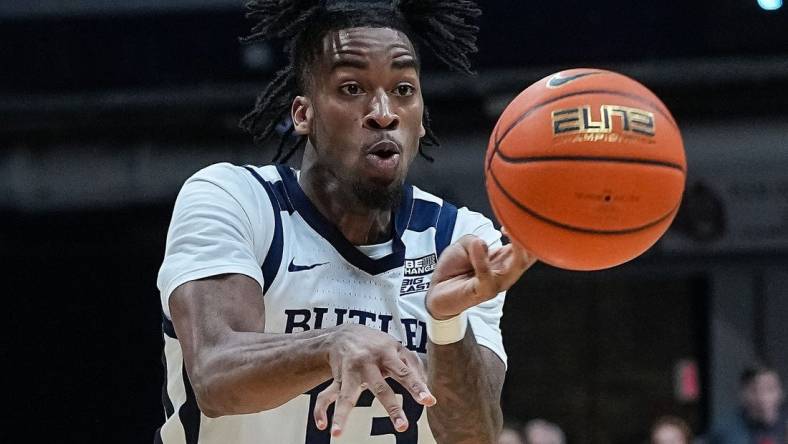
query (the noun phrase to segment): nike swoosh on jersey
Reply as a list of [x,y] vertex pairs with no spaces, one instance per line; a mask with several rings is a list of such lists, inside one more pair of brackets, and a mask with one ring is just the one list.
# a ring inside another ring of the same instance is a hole
[[294,272],[310,270],[316,267],[324,265],[328,263],[328,262],[324,263],[320,263],[309,265],[298,265],[294,264],[294,257],[289,264],[288,267],[288,271],[290,272]]
[[566,77],[560,77],[558,74],[550,78],[547,83],[547,86],[551,88],[556,88],[564,85],[579,78],[595,74],[599,74],[602,72],[597,71],[587,72],[581,73]]

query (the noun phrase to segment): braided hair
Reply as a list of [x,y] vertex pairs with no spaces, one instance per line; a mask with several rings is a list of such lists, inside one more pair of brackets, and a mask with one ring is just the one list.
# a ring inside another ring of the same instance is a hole
[[[473,0],[397,0],[375,1],[279,0],[249,0],[246,4],[247,18],[256,21],[250,35],[240,40],[245,43],[260,41],[282,40],[289,60],[288,65],[276,73],[273,79],[257,98],[254,108],[240,120],[240,127],[252,135],[255,143],[261,144],[278,132],[279,142],[273,162],[285,162],[300,148],[306,144],[307,137],[294,135],[292,123],[288,117],[293,98],[309,88],[310,67],[321,56],[323,39],[329,32],[356,27],[382,27],[396,29],[406,34],[414,45],[422,44],[451,69],[472,75],[469,56],[477,51],[476,38],[478,27],[471,22],[482,13]],[[423,146],[435,146],[439,144],[431,128],[429,115],[425,106],[423,120],[426,135],[419,142],[419,154],[432,161],[423,151]]]

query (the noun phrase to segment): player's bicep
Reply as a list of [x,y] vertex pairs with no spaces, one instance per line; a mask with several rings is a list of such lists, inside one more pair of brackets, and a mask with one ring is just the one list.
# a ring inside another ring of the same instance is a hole
[[187,362],[227,340],[236,332],[263,332],[265,327],[265,313],[262,290],[257,281],[243,274],[225,274],[187,282],[176,288],[169,299],[169,307],[176,334],[180,341]]

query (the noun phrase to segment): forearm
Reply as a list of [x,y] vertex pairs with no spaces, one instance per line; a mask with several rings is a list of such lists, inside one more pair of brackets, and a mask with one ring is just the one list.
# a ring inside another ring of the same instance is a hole
[[292,334],[274,334],[247,332],[235,332],[224,342],[205,348],[188,368],[200,406],[205,414],[212,417],[236,414],[252,413],[275,408],[331,378],[331,370],[326,358],[325,344],[332,329],[325,329]]
[[436,405],[427,409],[430,426],[436,439],[439,444],[474,444],[495,443],[502,426],[502,413],[500,407],[500,377],[490,370],[486,361],[469,325],[463,340],[447,345],[428,344],[428,382],[430,389],[438,401]]
[[169,302],[171,317],[181,348],[187,373],[201,411],[209,417],[257,412],[277,407],[329,379],[331,372],[324,343],[337,331],[337,327],[289,334],[277,334],[265,333],[265,311],[261,286],[253,279],[241,274],[229,274],[188,282],[177,288],[171,296]]

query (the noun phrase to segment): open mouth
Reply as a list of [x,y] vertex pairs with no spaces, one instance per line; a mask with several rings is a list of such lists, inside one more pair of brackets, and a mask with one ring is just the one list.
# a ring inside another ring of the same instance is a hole
[[401,152],[399,145],[394,141],[387,139],[383,139],[371,145],[366,151],[366,158],[376,175],[382,175],[387,177],[393,175],[398,165]]
[[392,157],[393,156],[398,154],[396,151],[392,150],[387,150],[385,151],[379,151],[371,153],[370,154],[374,156],[378,157],[382,159],[388,159]]
[[391,140],[387,139],[383,139],[371,145],[367,150],[367,154],[376,156],[383,159],[388,159],[396,155],[400,155],[400,149],[399,145],[395,142]]

